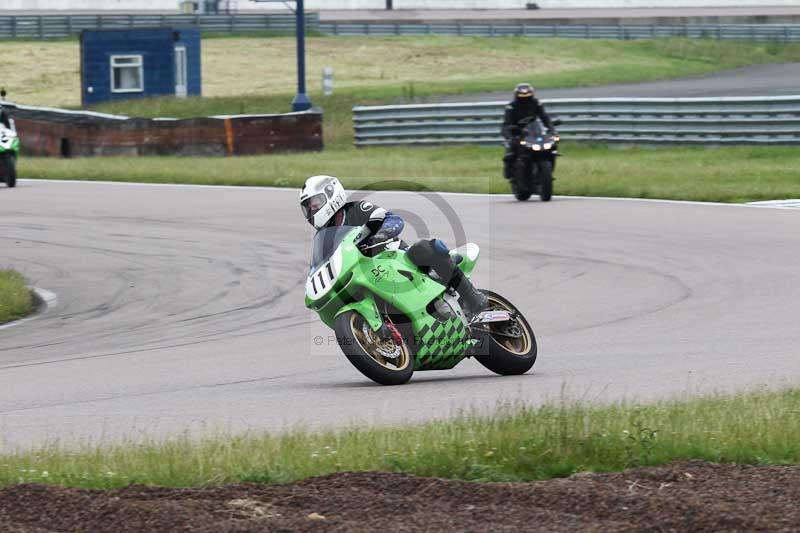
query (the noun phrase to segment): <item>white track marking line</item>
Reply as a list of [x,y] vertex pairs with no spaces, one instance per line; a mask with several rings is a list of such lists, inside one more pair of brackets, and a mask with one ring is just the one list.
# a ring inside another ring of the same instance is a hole
[[35,287],[30,288],[43,303],[43,307],[36,312],[31,316],[5,324],[0,326],[0,330],[8,329],[36,319],[49,310],[57,306],[58,304],[58,298],[56,293],[48,290]]
[[[71,180],[31,179],[18,180],[23,183],[82,184],[91,184],[132,187],[197,188],[201,189],[286,192],[291,193],[295,188],[268,186],[241,186],[163,183],[150,183],[115,181]],[[553,199],[590,200],[654,203],[662,204],[697,205],[737,208],[769,207],[786,209],[799,206],[763,205],[772,202],[796,202],[800,205],[800,200],[780,200],[761,202],[741,203],[730,203],[698,201],[612,197],[569,196],[554,195]],[[355,190],[351,189],[347,192],[379,193],[409,195],[430,194],[436,194],[444,196],[502,198],[511,194],[470,193],[460,192],[374,190],[359,189]]]
[[800,209],[800,199],[788,199],[784,200],[773,200],[767,201],[749,202],[747,205],[754,207],[772,208],[779,209]]

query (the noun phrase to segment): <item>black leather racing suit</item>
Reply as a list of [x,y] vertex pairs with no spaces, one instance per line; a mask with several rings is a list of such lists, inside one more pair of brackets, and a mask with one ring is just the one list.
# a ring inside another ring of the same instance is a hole
[[380,240],[386,240],[398,236],[403,229],[405,224],[402,218],[368,201],[348,202],[334,214],[327,227],[344,225],[351,226],[360,226],[367,225],[374,241],[376,237],[384,237]]
[[519,144],[519,136],[521,133],[520,122],[529,118],[532,120],[539,118],[548,130],[553,130],[553,125],[551,119],[538,99],[532,97],[530,98],[516,98],[506,106],[504,120],[501,133],[505,139],[504,172],[506,178],[510,179]]

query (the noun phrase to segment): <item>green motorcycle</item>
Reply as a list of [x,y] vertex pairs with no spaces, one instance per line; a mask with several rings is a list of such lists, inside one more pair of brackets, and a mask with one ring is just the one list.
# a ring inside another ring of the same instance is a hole
[[[364,243],[368,233],[364,227],[340,226],[321,229],[313,240],[310,272],[306,284],[305,305],[318,313],[323,322],[336,332],[327,341],[337,344],[348,359],[362,374],[380,384],[395,385],[406,383],[415,371],[451,369],[467,357],[475,357],[483,366],[500,375],[523,375],[534,365],[537,355],[537,342],[530,324],[511,302],[495,292],[483,290],[489,301],[486,310],[473,317],[466,316],[459,302],[459,295],[440,281],[433,272],[425,273],[408,259],[398,238],[369,245]],[[479,254],[478,246],[470,243],[450,252],[458,268],[468,275],[474,270]]]
[[[20,142],[12,121],[10,120],[0,106],[0,113],[2,113],[2,120],[0,120],[0,178],[6,183],[8,187],[15,187],[17,176],[16,167],[20,149]],[[4,89],[0,94],[0,98],[4,99],[6,95]]]

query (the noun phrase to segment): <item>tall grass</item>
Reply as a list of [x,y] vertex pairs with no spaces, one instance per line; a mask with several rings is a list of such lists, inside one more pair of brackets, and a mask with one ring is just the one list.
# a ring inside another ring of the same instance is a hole
[[33,305],[31,292],[26,286],[24,278],[16,272],[11,270],[0,270],[0,324],[26,316],[32,312]]
[[354,427],[340,431],[314,432],[298,430],[283,434],[221,436],[198,439],[184,436],[162,443],[135,442],[70,450],[55,444],[33,451],[0,456],[0,485],[28,482],[47,482],[79,487],[107,488],[139,483],[167,486],[208,486],[243,481],[266,483],[284,482],[340,471],[379,470],[480,481],[529,481],[565,476],[581,471],[609,471],[686,459],[755,464],[800,462],[800,390],[786,390],[643,405],[623,404],[601,407],[563,402],[543,407],[502,406],[491,416],[463,415],[451,420],[408,427],[370,428]]

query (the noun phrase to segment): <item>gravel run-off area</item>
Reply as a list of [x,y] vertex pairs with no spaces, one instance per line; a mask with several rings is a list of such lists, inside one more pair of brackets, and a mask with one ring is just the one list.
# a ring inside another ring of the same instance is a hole
[[477,483],[386,473],[339,473],[283,485],[244,484],[202,489],[175,489],[134,486],[106,492],[39,485],[17,485],[0,490],[0,531],[116,531],[488,531],[798,531],[800,523],[800,466],[743,466],[691,461],[603,474],[575,474],[571,478],[529,483]]

